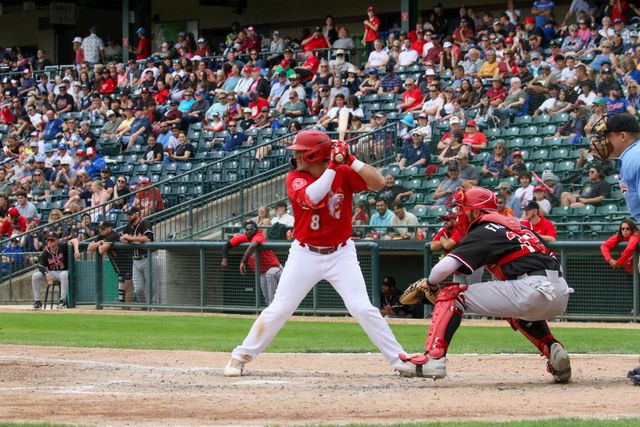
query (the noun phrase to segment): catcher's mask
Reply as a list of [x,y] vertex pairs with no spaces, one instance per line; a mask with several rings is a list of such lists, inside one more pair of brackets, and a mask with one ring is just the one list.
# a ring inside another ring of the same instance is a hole
[[466,234],[472,224],[466,214],[466,212],[478,209],[485,211],[498,211],[497,201],[494,193],[487,189],[473,186],[466,189],[459,187],[450,197],[447,202],[447,207],[457,216],[456,221],[456,226],[462,237]]
[[608,137],[609,131],[607,120],[607,117],[603,117],[594,124],[591,135],[589,152],[595,157],[604,161],[609,159],[613,152],[613,146]]

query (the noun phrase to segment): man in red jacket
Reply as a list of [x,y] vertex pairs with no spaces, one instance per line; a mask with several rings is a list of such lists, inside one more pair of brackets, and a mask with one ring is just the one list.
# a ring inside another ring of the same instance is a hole
[[25,232],[27,227],[27,219],[23,216],[21,216],[17,208],[13,207],[8,209],[8,217],[4,220],[0,226],[0,236],[11,236],[14,230],[18,230],[21,232]]

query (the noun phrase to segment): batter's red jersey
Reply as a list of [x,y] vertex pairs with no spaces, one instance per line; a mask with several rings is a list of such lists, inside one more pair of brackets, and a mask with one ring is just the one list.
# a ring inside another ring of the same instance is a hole
[[351,222],[353,193],[367,190],[367,183],[350,167],[342,164],[338,168],[330,191],[321,202],[315,205],[309,200],[306,194],[306,188],[317,179],[306,172],[296,170],[289,173],[286,178],[287,192],[292,205],[295,219],[294,238],[301,242],[316,246],[334,246],[344,242],[352,236],[352,226]]
[[[279,267],[280,263],[275,253],[271,250],[260,250],[260,274],[264,273],[273,267]],[[242,243],[257,242],[262,243],[267,241],[261,231],[257,231],[250,241],[246,235],[247,234],[237,234],[232,237],[229,242],[233,248]],[[249,267],[255,271],[255,259],[254,255],[251,255],[248,260]]]

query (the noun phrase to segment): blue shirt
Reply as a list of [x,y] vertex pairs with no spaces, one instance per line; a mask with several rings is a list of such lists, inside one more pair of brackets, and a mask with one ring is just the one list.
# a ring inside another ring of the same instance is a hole
[[622,112],[626,112],[629,105],[629,101],[625,98],[617,98],[615,101],[608,97],[605,97],[605,101],[607,109],[607,114],[610,116]]
[[138,118],[134,119],[134,120],[131,125],[131,132],[132,134],[136,132],[144,126],[145,130],[142,135],[145,136],[149,134],[151,130],[151,123],[147,115],[142,116],[144,117],[138,119]]
[[85,169],[90,178],[93,179],[100,177],[100,171],[106,166],[106,162],[102,156],[98,155],[89,165],[85,167]]
[[406,166],[410,166],[414,164],[418,161],[422,159],[429,160],[429,147],[423,141],[418,147],[414,147],[413,143],[409,141],[403,145],[403,156],[406,160]]
[[[369,225],[375,226],[382,225],[390,225],[392,217],[394,216],[393,212],[388,208],[382,217],[377,211],[372,215],[370,219]],[[375,230],[381,233],[386,233],[388,228],[384,227],[376,227]]]
[[55,139],[56,135],[61,132],[61,128],[63,123],[64,123],[62,119],[57,118],[52,121],[47,122],[45,126],[44,133],[44,139],[47,140]]
[[184,99],[179,103],[178,110],[184,112],[190,112],[191,108],[191,107],[195,102],[195,98],[194,100],[193,97],[188,100]]
[[[551,0],[535,0],[533,6],[535,8],[541,10],[548,10],[553,12],[554,4]],[[535,15],[535,22],[536,26],[542,29],[546,23],[547,17],[543,15]]]
[[230,134],[225,137],[223,145],[223,151],[230,152],[238,148],[244,142],[247,140],[247,136],[241,132],[235,132],[237,133]]
[[640,139],[624,150],[621,156],[620,179],[620,187],[625,198],[631,215],[636,222],[640,221],[640,197],[638,190],[640,187]]

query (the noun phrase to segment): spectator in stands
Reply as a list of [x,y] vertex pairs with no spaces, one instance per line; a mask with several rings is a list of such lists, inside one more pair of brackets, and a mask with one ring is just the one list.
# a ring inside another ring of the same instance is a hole
[[56,117],[56,114],[53,109],[48,109],[46,115],[46,122],[43,134],[44,141],[49,141],[57,138],[62,131],[62,126],[64,122],[60,118]]
[[[634,272],[633,256],[638,244],[640,237],[639,231],[637,225],[630,219],[625,219],[621,221],[618,232],[601,244],[600,248],[603,256],[606,262],[610,265],[612,269],[623,268],[632,276]],[[617,260],[612,257],[611,252],[620,242],[628,242],[627,246],[622,252]]]
[[390,57],[387,51],[383,49],[384,46],[382,40],[376,39],[373,44],[374,50],[371,51],[369,55],[368,60],[364,68],[369,70],[374,68],[380,70],[384,70],[390,59]]
[[50,188],[49,184],[45,181],[44,177],[44,173],[42,169],[36,169],[33,175],[33,180],[31,184],[31,190],[29,194],[31,200],[38,202],[50,199]]
[[257,216],[250,220],[256,223],[258,227],[267,227],[271,226],[271,221],[269,209],[267,206],[260,206],[258,209]]
[[429,98],[425,100],[423,105],[421,111],[427,114],[429,122],[435,121],[438,114],[440,110],[444,105],[445,101],[444,94],[440,93],[439,84],[434,83],[429,86]]
[[502,103],[500,103],[495,111],[496,116],[502,121],[506,121],[509,117],[517,115],[521,113],[521,110],[525,103],[526,97],[526,92],[521,86],[521,80],[517,77],[513,77],[510,81],[510,89],[508,94]]
[[86,150],[85,156],[85,160],[83,163],[83,167],[88,175],[91,179],[95,179],[99,177],[101,172],[106,166],[106,162],[103,156],[98,154],[94,148],[91,147]]
[[299,98],[299,94],[294,90],[289,92],[288,97],[288,101],[283,102],[281,101],[280,106],[276,108],[279,113],[286,117],[301,117],[305,115],[307,110],[307,105],[304,101]]
[[463,181],[459,176],[459,166],[456,160],[448,161],[448,167],[447,176],[437,187],[433,195],[436,205],[441,206],[445,206],[449,198],[455,192],[457,188],[463,185]]
[[363,34],[362,43],[366,45],[367,51],[371,52],[378,42],[382,45],[382,40],[379,40],[380,24],[380,20],[375,14],[374,8],[370,5],[367,10],[367,18],[363,22],[364,26],[364,30]]
[[486,60],[484,61],[482,66],[478,72],[478,76],[482,78],[493,78],[497,76],[498,72],[498,63],[495,51],[491,50],[486,53]]
[[287,204],[282,201],[275,203],[274,207],[275,215],[271,221],[272,225],[277,224],[282,224],[287,227],[294,227],[294,217],[287,213]]
[[589,118],[587,122],[584,127],[585,135],[590,135],[593,130],[595,125],[606,118],[607,114],[606,103],[604,98],[596,98],[593,103],[593,108],[594,112]]
[[193,123],[197,123],[201,122],[205,118],[205,114],[208,110],[210,106],[209,102],[204,98],[205,92],[201,90],[197,90],[195,93],[195,102],[191,106],[188,112],[183,112],[181,119],[181,125],[184,130],[188,130],[188,126]]
[[412,213],[406,211],[401,201],[397,201],[392,204],[392,207],[394,215],[391,219],[391,223],[397,236],[403,239],[413,239],[415,235],[415,229],[414,227],[418,225],[418,218]]
[[364,96],[371,95],[377,93],[380,87],[381,82],[378,76],[378,69],[372,68],[367,70],[368,77],[363,80],[358,89],[355,95],[358,96]]
[[113,110],[108,110],[106,114],[107,120],[101,129],[100,134],[101,138],[111,139],[117,137],[117,130],[122,122],[122,118],[117,116]]
[[162,196],[158,187],[150,188],[151,183],[148,177],[140,177],[136,182],[132,182],[131,190],[133,191],[142,189],[142,191],[138,191],[135,195],[132,204],[132,206],[139,209],[142,217],[144,218],[152,214],[164,210],[164,205]]
[[24,233],[27,229],[27,218],[21,214],[19,210],[15,207],[12,207],[7,210],[7,216],[4,220],[0,226],[0,237],[9,237],[16,233]]
[[415,81],[411,78],[407,78],[405,81],[405,91],[403,94],[402,102],[396,107],[401,111],[409,112],[414,111],[420,109],[423,103],[423,99],[422,95],[420,91],[416,86]]
[[[514,212],[511,208],[508,207],[507,202],[507,198],[502,194],[497,194],[496,196],[496,200],[498,207],[498,213],[505,215],[516,216]],[[504,191],[508,191],[510,195],[510,187]],[[507,184],[509,183],[504,183]]]
[[2,254],[0,266],[0,273],[4,275],[8,275],[14,272],[16,272],[22,269],[26,266],[25,263],[24,250],[21,246],[21,240],[16,234],[9,244],[2,250]]
[[388,205],[384,199],[378,199],[375,206],[376,212],[372,214],[369,223],[370,226],[375,226],[367,232],[367,237],[375,239],[379,238],[382,235],[386,235],[389,231],[387,227],[389,227],[394,216],[393,212],[388,209]]
[[557,234],[556,233],[556,229],[554,225],[551,221],[540,215],[540,205],[535,201],[531,199],[523,209],[524,211],[524,220],[522,221],[522,225],[531,229],[537,234],[546,242],[552,242],[556,241]]
[[138,164],[151,163],[162,162],[164,158],[164,152],[162,144],[158,144],[155,136],[151,135],[147,139],[147,147],[145,152],[142,158],[138,160]]
[[399,301],[399,293],[395,286],[395,279],[392,277],[385,277],[383,280],[380,301],[381,306],[380,311],[382,316],[386,318],[402,318],[410,316],[409,309],[401,304]]
[[376,200],[384,199],[387,205],[391,205],[395,202],[400,202],[409,198],[412,192],[403,186],[397,184],[394,176],[390,174],[385,176],[385,186],[379,191],[369,198],[369,204],[374,205]]
[[398,56],[398,60],[394,67],[408,67],[412,66],[418,62],[419,56],[419,52],[412,48],[412,44],[411,40],[407,38],[403,42],[400,52]]
[[609,198],[611,193],[610,188],[610,184],[603,180],[602,171],[593,165],[589,170],[589,180],[583,187],[580,193],[563,192],[561,196],[561,206],[570,206],[573,208],[579,208],[583,207],[587,204],[598,206],[602,204],[605,198]]
[[[337,78],[339,76],[346,75],[348,69],[355,67],[350,62],[346,61],[345,56],[345,49],[339,48],[334,52],[335,58],[329,62],[329,69],[332,74]],[[335,45],[339,40],[334,43],[334,48],[335,50]],[[347,39],[352,42],[351,38]]]
[[27,197],[27,192],[20,190],[15,193],[16,201],[17,201],[16,206],[21,216],[23,216],[26,218],[38,218],[39,214],[34,204],[29,201]]
[[552,207],[550,202],[547,198],[547,192],[544,186],[539,185],[534,187],[534,199],[538,204],[540,208],[540,215],[543,216],[548,215],[550,212]]
[[608,95],[605,99],[607,110],[607,114],[610,116],[622,112],[627,112],[635,116],[636,112],[634,107],[630,104],[628,100],[620,95],[620,88],[617,83],[609,87],[608,91]]
[[508,175],[514,176],[518,177],[524,174],[528,173],[524,160],[523,155],[521,151],[514,151],[511,156],[512,158],[511,164],[507,168]]
[[531,201],[533,201],[534,197],[533,191],[534,187],[531,182],[531,175],[528,171],[527,173],[522,173],[519,177],[520,188],[519,186],[515,192],[514,197],[519,203],[519,207],[516,211],[524,211],[524,207]]
[[475,166],[469,163],[469,155],[465,153],[459,153],[455,160],[458,162],[459,170],[459,176],[463,183],[463,187],[475,186],[479,184],[480,178],[480,170]]
[[[174,151],[167,153],[167,157],[170,161],[179,162],[187,162],[192,157],[195,152],[195,148],[193,146],[189,141],[185,132],[179,130],[177,139],[179,144],[176,147]],[[235,121],[234,124],[235,127]]]
[[93,26],[89,29],[90,35],[84,38],[81,43],[81,46],[84,59],[90,66],[100,63],[104,60],[105,54],[105,48],[104,44],[102,40],[97,34],[97,27]]
[[74,256],[77,262],[80,260],[79,243],[77,239],[71,239],[65,243],[60,243],[57,234],[51,233],[46,236],[46,247],[40,257],[40,262],[37,270],[32,276],[32,287],[34,299],[33,309],[38,310],[43,308],[40,298],[40,286],[45,283],[51,285],[55,281],[60,282],[61,288],[60,298],[57,308],[62,309],[67,308],[68,270],[69,265],[68,254],[69,252],[68,245],[72,245],[74,249]]
[[464,132],[460,130],[456,130],[452,132],[451,137],[447,139],[445,143],[445,147],[442,151],[438,157],[439,162],[443,165],[447,165],[449,161],[455,160],[460,153],[469,155],[469,147],[462,144],[464,136]]
[[487,138],[478,128],[477,124],[475,120],[469,120],[466,125],[466,128],[463,140],[463,144],[468,145],[472,154],[476,154],[480,151],[478,150],[487,148],[488,142]]
[[408,141],[403,144],[402,152],[402,156],[398,164],[401,170],[402,169],[414,166],[422,167],[426,165],[430,157],[429,149],[428,145],[423,142],[424,137],[422,133],[413,132],[411,135],[411,142]]
[[321,127],[330,131],[334,131],[337,130],[338,124],[338,118],[339,110],[345,106],[345,97],[341,94],[337,94],[335,98],[335,105],[327,111],[327,113],[318,120],[317,125]]

